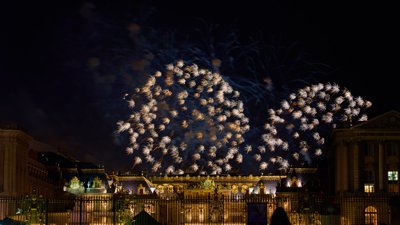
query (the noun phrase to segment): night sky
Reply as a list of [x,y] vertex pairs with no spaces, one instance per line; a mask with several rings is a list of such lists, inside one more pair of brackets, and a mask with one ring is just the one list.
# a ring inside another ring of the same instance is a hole
[[[392,11],[396,7],[362,1],[340,3],[336,1],[283,1],[230,1],[228,5],[211,1],[162,1],[163,3],[140,1],[54,1],[50,3],[40,3],[36,1],[10,1],[1,5],[0,98],[0,122],[15,122],[38,140],[57,146],[80,160],[104,164],[108,170],[116,169],[125,170],[130,168],[130,160],[126,157],[119,139],[115,137],[116,121],[125,119],[127,115],[126,103],[122,99],[123,94],[144,82],[145,72],[155,68],[137,69],[137,63],[147,47],[155,52],[159,49],[164,49],[168,57],[155,60],[154,67],[167,64],[167,59],[182,56],[167,46],[156,46],[166,42],[164,32],[175,34],[175,42],[183,41],[188,47],[192,43],[202,43],[210,27],[215,27],[209,36],[215,35],[215,40],[223,43],[227,35],[234,34],[245,50],[254,42],[262,47],[254,47],[259,55],[268,58],[272,51],[279,56],[283,51],[290,60],[272,63],[273,70],[265,71],[258,66],[255,73],[256,80],[271,79],[277,91],[290,87],[289,80],[303,80],[307,82],[335,82],[348,88],[353,94],[372,101],[373,107],[367,112],[371,117],[389,110],[400,110],[397,79],[399,73],[396,50],[398,43],[394,34],[399,26]],[[245,62],[247,56],[240,48],[228,56],[223,47],[215,50],[216,56],[209,49],[204,61],[207,56],[221,58],[223,62],[234,61],[233,66],[220,71],[224,75],[244,79],[251,73],[241,62]],[[132,39],[138,26],[143,30],[153,30],[143,35],[146,41]],[[279,72],[276,68],[286,68],[295,63],[295,71]],[[311,68],[297,65],[311,63]],[[199,45],[207,49],[209,44]],[[249,52],[249,57],[257,58]],[[201,30],[202,36],[195,32]],[[251,107],[258,108],[254,102]],[[146,47],[150,42],[155,45]],[[153,41],[154,36],[160,38]]]

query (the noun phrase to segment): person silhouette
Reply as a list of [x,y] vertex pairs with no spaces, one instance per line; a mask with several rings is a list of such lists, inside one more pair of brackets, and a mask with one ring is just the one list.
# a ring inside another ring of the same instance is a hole
[[277,207],[279,208],[276,208],[271,217],[271,220],[270,225],[291,225],[291,224],[287,215],[285,211],[282,207]]

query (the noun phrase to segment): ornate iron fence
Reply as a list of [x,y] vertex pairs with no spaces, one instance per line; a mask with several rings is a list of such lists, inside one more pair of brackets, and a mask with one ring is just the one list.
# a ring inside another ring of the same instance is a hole
[[383,223],[390,224],[390,213],[389,200],[394,195],[386,194],[373,195],[357,194],[345,194],[334,196],[328,196],[320,194],[300,193],[281,193],[277,195],[246,195],[224,196],[216,194],[201,198],[186,198],[179,196],[165,198],[154,195],[86,195],[55,199],[49,199],[34,195],[22,197],[0,197],[0,225],[2,220],[17,224],[97,225],[102,224],[106,225],[139,224],[134,218],[143,210],[161,224],[173,225],[194,224],[224,224],[228,225],[251,224],[267,224],[274,210],[278,207],[283,207],[287,213],[293,225],[316,225],[320,224],[327,225],[340,224],[344,225],[372,223]]

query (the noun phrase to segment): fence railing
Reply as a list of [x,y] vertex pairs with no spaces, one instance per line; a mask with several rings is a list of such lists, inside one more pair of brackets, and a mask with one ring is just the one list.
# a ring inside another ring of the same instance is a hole
[[[367,220],[374,224],[375,219],[381,223],[390,224],[390,212],[389,199],[394,196],[390,194],[382,194],[374,196],[362,194],[346,194],[334,196],[328,196],[320,194],[300,193],[283,193],[275,195],[235,195],[229,196],[211,195],[200,198],[186,198],[179,196],[164,198],[153,195],[142,196],[138,195],[87,195],[56,199],[49,199],[34,195],[22,197],[0,197],[0,220],[23,224],[98,225],[102,224],[106,225],[139,224],[134,219],[142,210],[161,224],[175,225],[192,224],[266,224],[276,207],[283,207],[287,213],[293,225],[342,224],[346,225],[355,224],[364,224]],[[366,208],[371,210],[366,212]]]

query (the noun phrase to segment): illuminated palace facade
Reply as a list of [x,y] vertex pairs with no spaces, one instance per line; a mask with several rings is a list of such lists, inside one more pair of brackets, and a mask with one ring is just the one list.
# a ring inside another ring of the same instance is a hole
[[341,201],[340,208],[341,224],[400,224],[400,220],[398,219],[400,203],[398,200],[399,191],[400,147],[400,113],[395,111],[391,111],[363,123],[348,128],[336,129],[333,134],[332,155],[335,160],[331,170],[332,178],[335,177],[334,188],[334,193]]
[[[0,220],[7,217],[33,224],[39,223],[52,224],[184,224],[266,224],[276,207],[282,206],[289,215],[292,224],[338,224],[345,225],[374,224],[400,224],[398,218],[400,214],[399,188],[400,146],[400,112],[391,111],[365,122],[347,127],[334,129],[326,154],[327,160],[321,168],[303,167],[295,167],[274,174],[242,175],[231,174],[214,176],[188,174],[180,176],[145,176],[128,172],[124,173],[107,173],[104,168],[74,160],[48,145],[38,142],[15,126],[0,126]],[[34,206],[30,197],[34,195]],[[40,201],[46,202],[41,207]]]

